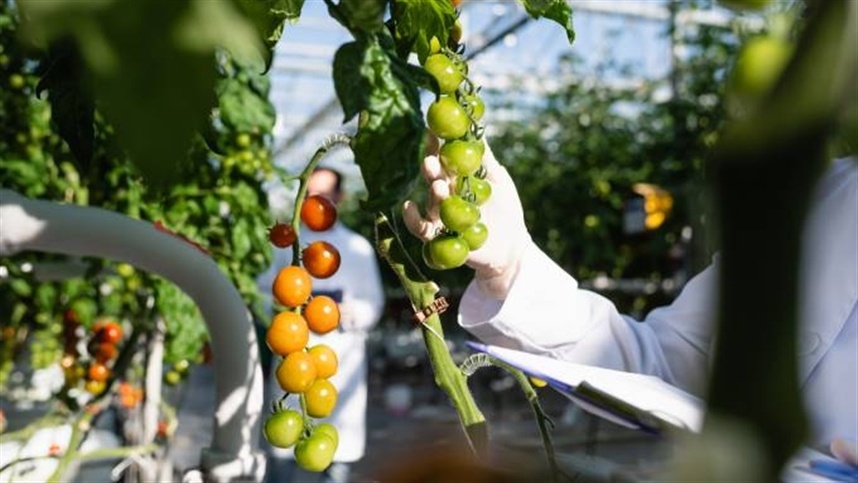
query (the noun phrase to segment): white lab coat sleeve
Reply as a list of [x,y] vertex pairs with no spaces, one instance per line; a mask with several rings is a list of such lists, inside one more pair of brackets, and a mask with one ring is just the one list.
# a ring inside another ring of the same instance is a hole
[[473,282],[469,285],[460,304],[459,321],[461,326],[486,343],[532,352],[574,362],[655,375],[686,389],[700,393],[706,378],[710,340],[711,291],[714,287],[714,271],[710,268],[691,281],[673,305],[653,311],[642,323],[620,314],[611,302],[598,294],[578,288],[577,282],[532,243],[525,250],[519,272],[505,301],[494,300],[484,296]]
[[357,278],[350,284],[346,297],[341,305],[341,326],[344,331],[355,332],[367,332],[372,329],[379,320],[381,316],[385,300],[381,277],[375,252],[372,246],[366,239],[354,233],[347,242],[350,244],[352,257],[347,262],[352,265],[349,270]]

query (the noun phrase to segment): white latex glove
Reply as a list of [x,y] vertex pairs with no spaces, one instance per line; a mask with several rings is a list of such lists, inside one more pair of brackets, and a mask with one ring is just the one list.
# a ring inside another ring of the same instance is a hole
[[858,467],[858,442],[851,442],[841,438],[837,438],[832,441],[830,448],[833,455],[839,460],[854,467]]
[[[530,238],[525,225],[521,203],[514,184],[506,169],[498,163],[486,142],[483,164],[486,170],[486,179],[492,186],[492,196],[480,207],[481,219],[488,229],[489,234],[486,243],[479,249],[471,252],[466,264],[475,270],[475,281],[480,291],[486,296],[500,300],[506,297],[517,273],[521,258]],[[424,158],[423,174],[430,187],[430,199],[426,219],[422,216],[416,202],[405,201],[403,215],[406,226],[416,236],[425,242],[432,239],[443,225],[439,217],[439,203],[450,195],[454,188],[454,181],[443,169],[439,159],[435,154]]]

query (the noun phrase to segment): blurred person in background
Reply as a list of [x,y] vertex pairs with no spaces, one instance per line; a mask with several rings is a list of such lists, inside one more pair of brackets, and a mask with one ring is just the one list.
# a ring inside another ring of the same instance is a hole
[[[333,414],[324,420],[334,424],[339,432],[339,444],[332,465],[322,473],[305,472],[295,463],[292,449],[278,449],[266,444],[269,456],[266,480],[281,482],[349,482],[350,464],[360,460],[365,454],[368,367],[366,346],[367,334],[379,322],[384,305],[384,294],[376,254],[371,243],[361,235],[346,227],[338,220],[331,229],[318,233],[302,226],[300,240],[303,245],[319,240],[328,242],[338,248],[341,258],[339,270],[328,279],[313,279],[313,295],[326,295],[338,302],[341,317],[338,329],[321,336],[312,334],[308,346],[322,343],[331,347],[338,357],[339,367],[331,381],[338,390],[338,399]],[[308,179],[308,195],[319,194],[338,204],[343,196],[341,173],[331,168],[317,168]],[[259,277],[258,284],[265,297],[268,312],[272,314],[271,286],[279,270],[292,263],[292,249],[275,249],[274,261],[270,269]],[[274,374],[281,358],[275,356],[266,386],[266,398],[268,405],[283,394]]]
[[[558,358],[566,361],[654,375],[695,395],[704,395],[713,347],[713,316],[716,312],[718,259],[690,281],[673,303],[650,312],[641,323],[619,312],[613,303],[600,295],[578,288],[578,282],[537,247],[528,233],[516,187],[506,169],[500,165],[487,145],[483,163],[492,186],[492,197],[481,207],[482,221],[490,230],[487,243],[471,253],[466,263],[476,271],[460,303],[458,324],[486,343]],[[828,448],[840,459],[858,467],[858,317],[858,160],[851,158],[834,160],[815,187],[812,205],[805,223],[799,321],[799,371],[805,404],[811,427],[811,445]],[[451,194],[450,181],[436,156],[427,156],[422,170],[431,190],[427,219],[411,200],[404,205],[404,219],[410,231],[424,241],[432,238],[442,226],[436,205]]]

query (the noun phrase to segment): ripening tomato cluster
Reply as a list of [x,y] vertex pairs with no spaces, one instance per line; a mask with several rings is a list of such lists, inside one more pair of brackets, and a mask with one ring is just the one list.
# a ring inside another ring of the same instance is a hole
[[476,86],[467,76],[467,65],[459,53],[453,49],[460,49],[458,42],[461,38],[461,25],[458,19],[450,36],[450,46],[442,49],[435,37],[430,43],[430,54],[422,65],[436,80],[441,94],[429,107],[427,113],[427,123],[431,132],[444,141],[439,153],[440,162],[448,175],[455,180],[453,194],[440,203],[439,212],[446,231],[423,245],[423,259],[430,268],[442,270],[456,268],[465,263],[470,252],[479,248],[485,243],[489,232],[482,222],[479,206],[486,202],[491,194],[491,186],[485,178],[482,163],[485,146],[482,140],[482,127],[478,124],[484,113],[484,104]]
[[[275,410],[265,422],[264,435],[272,446],[283,448],[295,447],[295,461],[305,470],[319,472],[328,467],[332,461],[338,442],[338,432],[330,423],[317,424],[312,419],[329,417],[336,406],[338,391],[329,379],[338,371],[338,358],[332,348],[325,344],[308,345],[311,332],[318,335],[328,334],[339,326],[340,314],[336,301],[325,295],[312,296],[313,278],[324,279],[334,275],[340,267],[340,255],[335,246],[323,241],[314,241],[301,250],[301,266],[293,265],[281,268],[272,285],[273,298],[285,308],[274,317],[266,333],[266,343],[273,352],[283,358],[274,372],[279,385],[286,394],[275,406]],[[334,225],[337,213],[335,205],[324,196],[312,195],[304,200],[300,213],[301,220],[311,231],[326,231]],[[268,234],[272,244],[281,248],[293,246],[298,238],[296,231],[291,225],[277,223]],[[301,411],[287,408],[283,403],[289,395],[299,395]]]
[[[94,395],[98,395],[105,391],[107,381],[112,373],[112,366],[118,354],[117,344],[122,340],[123,334],[121,326],[117,322],[110,320],[102,320],[95,323],[92,328],[92,334],[86,348],[91,358],[85,366],[79,363],[76,351],[67,346],[66,351],[60,363],[63,370],[67,388],[75,387],[79,381],[84,380],[84,387],[86,391]],[[73,325],[76,318],[72,312],[64,315],[68,325]]]

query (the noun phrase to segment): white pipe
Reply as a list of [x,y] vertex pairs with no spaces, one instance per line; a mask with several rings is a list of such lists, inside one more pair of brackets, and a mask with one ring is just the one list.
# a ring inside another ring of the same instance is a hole
[[75,206],[25,198],[10,190],[0,189],[0,255],[11,255],[23,250],[28,250],[105,258],[125,262],[163,277],[173,282],[196,302],[208,327],[214,356],[215,390],[217,404],[211,446],[202,450],[201,465],[208,480],[225,481],[249,477],[260,480],[266,464],[263,455],[257,450],[263,397],[262,377],[256,337],[251,317],[237,291],[212,259],[184,241],[158,230],[151,224],[99,208]]

